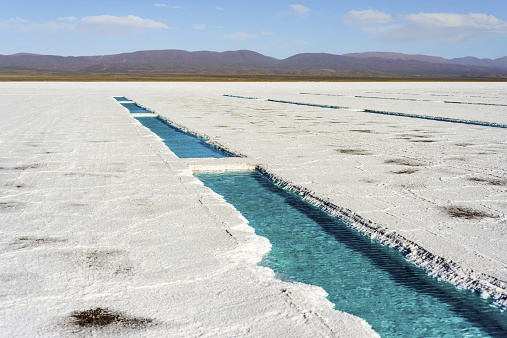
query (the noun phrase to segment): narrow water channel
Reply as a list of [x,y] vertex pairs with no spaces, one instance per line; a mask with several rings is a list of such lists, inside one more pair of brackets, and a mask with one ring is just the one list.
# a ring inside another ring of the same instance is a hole
[[184,131],[170,124],[169,122],[153,113],[152,111],[139,105],[133,101],[121,96],[112,97],[117,101],[132,114],[136,114],[134,118],[140,122],[144,126],[161,138],[165,145],[179,158],[220,158],[234,156],[224,150],[212,145],[205,139]]
[[[421,269],[406,261],[398,251],[383,246],[352,229],[339,219],[328,215],[317,208],[303,201],[300,197],[277,186],[256,171],[230,172],[221,173],[199,172],[195,174],[204,184],[222,196],[245,216],[258,235],[268,238],[272,244],[272,249],[260,264],[271,267],[280,278],[290,282],[300,282],[320,286],[326,290],[336,309],[353,314],[366,320],[383,337],[507,337],[507,311],[501,311],[471,291],[457,289],[451,284],[439,281],[429,276]],[[231,155],[208,144],[206,140],[184,132],[157,116],[136,116],[135,118],[161,138],[168,147],[180,158],[225,157]],[[145,109],[137,105],[125,107],[130,110]],[[118,102],[126,99],[118,96]]]
[[[491,122],[450,118],[439,116],[432,116],[416,114],[396,112],[381,111],[372,109],[360,109],[356,111],[365,113],[404,117],[429,120],[463,124],[475,125],[499,128],[507,128],[506,124]],[[272,99],[265,99],[265,101],[269,102],[289,104],[303,106],[315,107],[331,109],[352,109],[349,107],[309,103]],[[489,105],[496,106],[505,106],[500,104],[475,103],[444,101],[444,103],[465,104]],[[258,99],[258,98],[229,95],[226,94],[222,96],[244,99]],[[356,96],[358,98],[374,98],[376,97]],[[384,98],[376,98],[380,100]],[[322,93],[317,95],[323,95]]]
[[140,117],[135,117],[140,123],[149,129],[163,140],[164,144],[179,158],[215,158],[230,157],[230,154],[222,150],[211,145],[204,139],[185,132],[173,126],[163,119],[158,117],[148,116],[138,116]]
[[219,173],[199,172],[194,175],[207,186],[222,196],[245,216],[258,235],[268,238],[272,244],[272,250],[263,260],[261,264],[272,268],[281,279],[321,286],[327,291],[336,309],[353,314],[366,320],[383,337],[507,337],[507,313],[501,311],[471,291],[456,289],[453,285],[431,278],[421,269],[406,261],[400,253],[375,242],[357,232],[338,219],[330,216],[305,202],[298,196],[290,193],[275,185],[258,172],[231,172]]
[[144,108],[133,102],[120,102],[121,105],[129,110],[130,113],[135,114],[141,114],[152,113],[152,112]]

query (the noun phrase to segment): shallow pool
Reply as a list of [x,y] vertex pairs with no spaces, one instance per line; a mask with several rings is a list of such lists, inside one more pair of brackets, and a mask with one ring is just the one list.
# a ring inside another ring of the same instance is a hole
[[453,285],[431,278],[421,269],[406,261],[399,252],[381,245],[360,234],[338,219],[330,216],[305,202],[298,196],[285,191],[268,180],[258,172],[237,172],[215,173],[198,172],[195,176],[237,208],[249,221],[256,233],[269,239],[272,244],[272,250],[263,260],[261,264],[272,268],[281,279],[321,286],[327,291],[337,310],[348,312],[364,319],[383,337],[507,337],[507,313],[499,310],[473,292],[456,289]]
[[119,96],[117,97],[112,97],[117,101],[129,101],[128,99],[124,97],[119,97]]
[[134,117],[142,124],[162,139],[164,143],[174,154],[180,158],[217,158],[232,156],[226,152],[207,143],[205,139],[196,136],[185,132],[173,126],[162,118],[151,116],[143,116],[139,117]]
[[134,113],[139,114],[139,113],[143,114],[148,113],[153,113],[147,109],[144,108],[133,102],[120,102],[121,105],[129,110],[130,113]]

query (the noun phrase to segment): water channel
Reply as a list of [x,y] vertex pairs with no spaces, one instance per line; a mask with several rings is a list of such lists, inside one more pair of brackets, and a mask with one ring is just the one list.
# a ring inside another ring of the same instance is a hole
[[229,153],[208,143],[206,139],[199,137],[183,131],[173,126],[165,120],[159,117],[149,116],[138,116],[134,118],[153,132],[162,139],[164,143],[173,153],[180,158],[218,158],[231,156]]
[[383,337],[507,337],[507,313],[501,311],[471,291],[459,290],[452,285],[429,276],[421,269],[406,261],[401,253],[373,241],[349,227],[338,218],[332,217],[304,201],[298,196],[282,189],[257,172],[225,172],[221,173],[197,172],[195,176],[238,209],[260,236],[268,238],[272,244],[272,249],[261,264],[272,268],[281,279],[321,286],[327,291],[337,310],[347,312],[363,318]]
[[[300,282],[320,286],[326,290],[336,309],[353,314],[364,319],[383,337],[507,337],[507,313],[491,305],[491,302],[468,290],[459,290],[452,285],[428,276],[425,271],[406,261],[398,251],[384,246],[355,231],[344,222],[303,201],[301,197],[280,188],[257,171],[229,171],[225,172],[195,172],[196,177],[238,209],[260,236],[268,238],[272,244],[272,250],[263,259],[261,264],[273,269],[279,278],[291,282]],[[231,155],[209,144],[205,140],[180,130],[161,118],[147,115],[134,117],[161,138],[171,151],[181,158],[223,157]]]

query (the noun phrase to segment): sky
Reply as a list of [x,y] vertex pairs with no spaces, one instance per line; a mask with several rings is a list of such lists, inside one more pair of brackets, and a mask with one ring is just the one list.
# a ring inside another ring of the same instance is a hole
[[251,50],[280,59],[301,53],[325,53],[338,54],[377,51],[432,55],[448,58],[471,56],[494,59],[507,56],[507,0],[357,0],[353,1],[333,0],[297,0],[291,1],[277,0],[235,1],[223,0],[152,0],[44,0],[1,0],[0,23],[0,54],[7,55],[21,52],[69,56],[104,55],[143,50],[178,49],[191,51],[208,50],[212,51]]

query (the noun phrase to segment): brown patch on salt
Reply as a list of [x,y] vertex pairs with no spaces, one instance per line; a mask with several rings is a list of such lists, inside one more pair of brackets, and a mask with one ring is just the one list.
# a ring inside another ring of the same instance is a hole
[[25,203],[17,202],[0,202],[0,212],[9,212],[18,210],[23,208],[24,204]]
[[507,181],[506,180],[496,179],[486,179],[475,177],[468,177],[467,180],[485,184],[499,186],[503,186],[507,185]]
[[136,328],[141,328],[153,323],[153,320],[148,318],[137,318],[128,316],[118,311],[113,311],[106,308],[105,309],[97,307],[97,308],[81,311],[75,311],[70,316],[73,324],[80,327],[104,327],[113,324],[123,327],[135,329]]
[[369,179],[365,178],[367,179],[360,179],[358,180],[366,183],[375,183],[379,182],[377,180]]
[[37,163],[34,164],[31,164],[18,166],[10,167],[0,167],[0,170],[25,170],[38,168],[41,165]]
[[365,150],[361,149],[337,149],[337,151],[344,154],[353,155],[371,155],[371,153]]
[[85,253],[84,258],[84,264],[90,267],[101,268],[105,267],[110,264],[111,264],[111,260],[116,260],[116,256],[123,252],[119,250],[95,250],[90,252]]
[[355,132],[368,133],[373,133],[373,131],[372,130],[362,129],[351,129],[353,130],[348,130],[351,131]]
[[424,164],[420,162],[414,160],[408,159],[399,158],[395,159],[389,159],[384,161],[384,163],[389,164],[394,164],[406,166],[423,166]]
[[412,174],[418,171],[419,170],[413,169],[404,169],[406,170],[395,171],[392,173],[399,174]]
[[489,218],[494,218],[495,216],[491,214],[478,210],[466,207],[456,206],[448,206],[443,208],[444,211],[450,216],[454,218],[474,219]]
[[20,237],[10,244],[12,246],[16,248],[14,249],[22,249],[26,248],[35,247],[45,244],[58,243],[65,242],[68,240],[64,238],[46,237],[37,237],[23,236],[25,237]]

